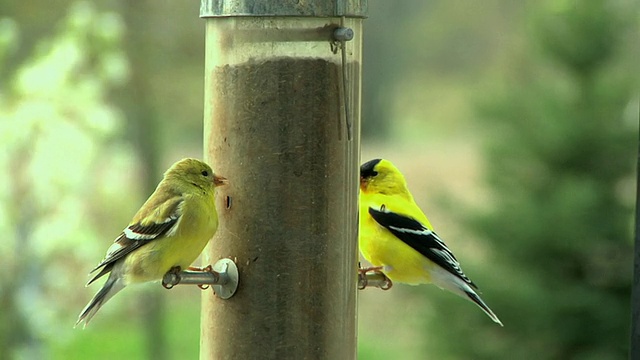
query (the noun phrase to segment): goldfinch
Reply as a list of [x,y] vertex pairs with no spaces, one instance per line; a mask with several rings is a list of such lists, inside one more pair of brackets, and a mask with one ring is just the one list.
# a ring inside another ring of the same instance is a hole
[[390,280],[413,285],[431,283],[456,294],[475,303],[496,323],[503,324],[477,293],[478,288],[463,272],[458,261],[439,236],[434,232],[431,224],[414,200],[408,189],[404,176],[389,160],[375,159],[363,164],[360,169],[359,243],[361,254],[376,267],[366,270],[381,270]]
[[84,321],[85,327],[105,302],[129,284],[159,280],[168,272],[187,268],[199,255],[218,228],[218,219],[214,201],[215,188],[226,183],[226,179],[215,174],[210,166],[196,159],[186,158],[175,163],[166,171],[163,178],[152,195],[147,200],[108,250],[106,256],[91,272],[100,271],[88,281],[87,286],[109,272],[107,281],[79,315],[76,326]]

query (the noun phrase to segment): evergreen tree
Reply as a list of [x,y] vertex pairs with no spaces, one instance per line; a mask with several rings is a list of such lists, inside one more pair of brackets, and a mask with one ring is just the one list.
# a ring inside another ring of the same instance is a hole
[[440,354],[437,358],[468,359],[622,359],[627,356],[632,265],[632,238],[633,178],[637,133],[637,111],[628,111],[634,103],[635,75],[628,67],[631,30],[624,16],[635,13],[625,1],[589,1],[556,1],[532,3],[529,41],[523,57],[510,60],[518,65],[505,70],[508,79],[505,91],[493,91],[479,109],[489,141],[486,151],[486,173],[491,191],[491,210],[471,216],[470,224],[474,232],[486,240],[490,254],[484,261],[486,274],[465,269],[484,291],[484,298],[506,325],[503,329],[498,327],[466,303],[435,295],[438,325],[438,330],[428,330],[430,350]]

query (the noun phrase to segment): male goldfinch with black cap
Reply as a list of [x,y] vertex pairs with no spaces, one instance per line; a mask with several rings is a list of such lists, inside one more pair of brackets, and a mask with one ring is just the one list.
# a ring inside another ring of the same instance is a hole
[[463,272],[458,261],[439,236],[434,232],[431,224],[414,200],[408,189],[404,176],[389,160],[375,159],[361,165],[360,172],[359,244],[361,253],[375,268],[365,270],[382,271],[390,280],[413,285],[431,283],[456,294],[475,303],[496,323],[502,325],[500,320],[476,292],[478,288]]

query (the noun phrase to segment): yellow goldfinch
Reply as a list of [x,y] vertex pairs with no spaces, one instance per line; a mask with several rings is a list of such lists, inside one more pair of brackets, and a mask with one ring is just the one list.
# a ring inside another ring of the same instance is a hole
[[456,258],[436,233],[427,218],[415,202],[407,187],[404,176],[390,161],[382,159],[374,159],[362,165],[360,169],[359,246],[364,257],[375,266],[374,270],[382,270],[391,280],[413,285],[431,283],[476,303],[495,323],[503,324],[476,292],[477,287],[463,272]]
[[87,286],[109,272],[109,277],[100,290],[80,313],[76,326],[83,321],[85,327],[103,304],[128,284],[159,280],[170,270],[175,271],[187,268],[198,256],[217,230],[218,220],[214,200],[215,187],[226,183],[227,179],[216,175],[208,165],[198,160],[187,158],[177,162],[168,169],[154,192],[135,215],[131,222],[115,240],[114,244],[107,250],[106,256],[90,273],[101,270],[88,281]]

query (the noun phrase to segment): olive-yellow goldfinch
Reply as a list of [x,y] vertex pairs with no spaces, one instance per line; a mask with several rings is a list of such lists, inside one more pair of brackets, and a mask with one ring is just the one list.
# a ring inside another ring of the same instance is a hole
[[434,232],[431,224],[414,200],[408,189],[404,176],[390,161],[382,159],[374,159],[362,165],[360,169],[359,246],[363,256],[375,266],[380,268],[391,280],[414,285],[426,283],[432,283],[443,289],[450,291],[477,304],[495,323],[503,324],[476,292],[477,287],[463,272],[458,261],[439,236]]
[[170,270],[187,268],[198,256],[217,230],[218,221],[214,200],[215,187],[226,183],[226,179],[215,174],[210,166],[198,160],[187,158],[177,162],[168,169],[154,192],[135,215],[130,223],[115,240],[114,244],[107,250],[106,256],[90,273],[101,270],[88,281],[87,286],[105,274],[110,273],[107,280],[99,291],[81,312],[76,325],[84,321],[86,326],[103,304],[128,284],[159,280]]

